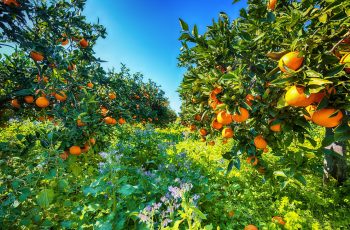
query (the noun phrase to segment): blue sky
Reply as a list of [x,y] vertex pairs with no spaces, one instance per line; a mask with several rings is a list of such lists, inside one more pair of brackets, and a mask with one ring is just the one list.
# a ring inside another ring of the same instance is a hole
[[84,13],[90,22],[97,22],[98,17],[101,24],[107,28],[108,35],[106,39],[99,40],[95,48],[96,55],[107,61],[104,65],[105,69],[114,67],[119,70],[120,63],[124,63],[130,68],[132,72],[140,72],[144,74],[145,79],[150,78],[162,87],[170,101],[170,106],[179,113],[181,102],[176,91],[180,83],[185,70],[177,67],[177,58],[181,45],[178,39],[181,30],[178,19],[181,18],[187,22],[191,27],[196,23],[199,27],[199,31],[204,32],[207,25],[211,24],[212,20],[217,18],[219,12],[224,11],[233,19],[237,17],[240,8],[245,7],[246,0],[232,5],[232,0],[98,0],[88,0]]

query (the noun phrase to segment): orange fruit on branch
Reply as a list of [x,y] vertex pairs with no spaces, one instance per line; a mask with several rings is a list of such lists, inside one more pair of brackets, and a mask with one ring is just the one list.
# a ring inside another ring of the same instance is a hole
[[288,89],[285,95],[285,101],[286,101],[288,105],[298,107],[305,107],[309,105],[314,102],[315,98],[315,94],[311,94],[308,98],[307,95],[305,93],[305,88],[302,86],[295,86],[295,85]]
[[64,160],[68,160],[67,159],[69,155],[67,151],[64,151],[61,155],[60,153],[60,158]]
[[277,2],[277,0],[268,0],[268,3],[267,8],[272,11],[275,9]]
[[258,228],[254,225],[250,225],[252,224],[245,226],[244,230],[258,230]]
[[82,48],[84,48],[88,47],[89,44],[87,40],[83,38],[83,39],[80,40],[79,43]]
[[254,140],[254,144],[256,148],[261,149],[265,149],[267,147],[267,143],[265,139],[264,139],[262,135],[259,135],[255,137]]
[[240,110],[240,114],[236,113],[233,116],[232,114],[232,119],[233,121],[241,123],[242,122],[246,121],[249,117],[249,113],[247,109],[240,107],[239,110]]
[[69,150],[70,154],[75,155],[80,155],[81,153],[82,152],[80,147],[78,146],[71,146]]
[[34,97],[29,95],[24,97],[24,101],[29,104],[33,103],[34,101]]
[[86,85],[88,86],[86,87],[93,88],[94,84],[90,82]]
[[12,106],[16,108],[20,108],[20,104],[18,100],[19,99],[13,99],[11,102],[11,106]]
[[228,125],[228,124],[232,123],[232,115],[226,112],[226,111],[222,111],[218,113],[217,116],[217,121],[222,124],[224,125]]
[[246,163],[253,165],[251,166],[256,166],[257,165],[259,160],[258,159],[256,156],[249,156],[246,161],[248,162]]
[[232,138],[234,135],[233,130],[230,128],[224,128],[222,131],[222,137],[225,138]]
[[118,122],[121,126],[122,125],[126,123],[126,120],[123,118],[119,118]]
[[78,119],[77,122],[77,126],[80,127],[87,125],[85,123],[80,120],[82,119]]
[[198,114],[195,115],[195,120],[200,121],[201,121],[201,116]]
[[202,136],[206,136],[207,134],[207,130],[203,128],[199,130],[200,135]]
[[20,4],[16,1],[18,0],[3,0],[2,2],[6,5],[11,6],[20,7]]
[[43,54],[42,54],[39,52],[35,51],[31,51],[30,53],[30,57],[35,61],[37,62],[42,61],[43,61],[44,57]]
[[[270,126],[270,130],[274,131],[275,132],[280,132],[281,130],[281,123],[278,123]],[[274,119],[270,121],[270,123],[274,121],[276,119]]]
[[212,123],[212,127],[217,130],[219,130],[224,126],[222,124],[217,121],[217,119],[214,119]]
[[50,104],[48,99],[44,96],[40,96],[42,97],[37,98],[35,102],[37,106],[41,108],[45,108],[49,106],[49,104]]
[[108,97],[110,97],[108,98],[112,100],[116,99],[117,96],[116,95],[113,91],[112,93],[109,93]]
[[343,117],[343,113],[342,112],[337,110],[334,108],[323,108],[325,109],[321,109],[314,112],[312,116],[312,121],[316,124],[324,127],[331,128],[338,126],[341,122]]
[[64,91],[61,91],[57,93],[54,93],[54,97],[59,101],[64,102],[67,98],[67,97]]
[[286,67],[289,69],[296,71],[297,70],[302,66],[304,58],[303,57],[299,57],[299,52],[295,52],[297,51],[293,52],[290,52],[286,54],[279,60],[279,64],[278,65],[281,71],[283,72],[287,72],[288,71],[284,68]]
[[277,223],[281,225],[285,225],[286,224],[284,220],[283,222],[283,218],[279,216],[275,216],[272,218],[272,222]]

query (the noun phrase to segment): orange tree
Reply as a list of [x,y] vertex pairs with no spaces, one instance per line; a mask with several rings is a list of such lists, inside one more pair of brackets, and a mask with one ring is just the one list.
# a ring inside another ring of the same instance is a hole
[[228,170],[231,170],[233,166],[240,167],[239,155],[246,154],[250,163],[260,171],[265,172],[266,165],[261,158],[262,154],[270,149],[281,157],[285,170],[274,172],[275,176],[283,179],[285,185],[290,178],[305,183],[302,173],[305,160],[303,152],[293,153],[292,145],[297,146],[306,141],[316,146],[319,138],[315,133],[315,125],[327,128],[327,134],[322,141],[321,151],[326,155],[327,164],[326,171],[340,182],[346,179],[346,166],[344,144],[350,137],[350,131],[346,114],[350,104],[348,90],[349,85],[350,47],[350,1],[321,1],[317,0],[299,1],[265,1],[249,0],[247,9],[240,9],[240,16],[232,22],[225,13],[220,13],[219,19],[209,26],[204,34],[199,34],[196,24],[191,32],[187,23],[180,19],[182,30],[180,39],[182,43],[179,65],[188,68],[179,90],[183,101],[181,116],[192,131],[198,130],[203,141],[211,139],[219,131],[223,139],[234,138],[236,144],[224,157],[230,161]]
[[[111,133],[110,126],[118,124],[122,125],[134,117],[136,121],[153,122],[168,122],[175,118],[162,111],[170,111],[163,93],[154,82],[143,83],[140,75],[135,82],[124,69],[121,73],[106,73],[99,64],[103,61],[94,56],[93,47],[98,38],[106,36],[105,28],[98,24],[87,23],[82,13],[85,1],[79,0],[67,2],[63,0],[54,2],[38,1],[5,0],[0,2],[0,19],[1,35],[0,46],[10,48],[11,55],[5,55],[1,58],[0,93],[1,119],[3,124],[8,118],[35,118],[40,121],[52,121],[57,127],[53,140],[59,145],[58,150],[64,153],[60,156],[64,159],[68,156],[68,152],[75,155],[88,151],[95,142],[106,140],[105,136]],[[140,101],[131,97],[135,92],[139,94]],[[142,111],[138,113],[131,109],[137,106]],[[139,91],[132,91],[136,87]]]

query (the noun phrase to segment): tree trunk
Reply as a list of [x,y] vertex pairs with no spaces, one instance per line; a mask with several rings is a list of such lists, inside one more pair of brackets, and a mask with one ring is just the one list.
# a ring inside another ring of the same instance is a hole
[[[330,177],[332,177],[337,180],[338,184],[341,185],[347,178],[347,174],[346,153],[346,143],[344,142],[335,142],[330,145],[324,148],[327,149],[331,150],[335,153],[333,154],[325,154],[324,161],[324,171],[323,180],[324,184],[326,184],[330,181]],[[326,135],[333,135],[333,130],[330,128],[326,128]]]

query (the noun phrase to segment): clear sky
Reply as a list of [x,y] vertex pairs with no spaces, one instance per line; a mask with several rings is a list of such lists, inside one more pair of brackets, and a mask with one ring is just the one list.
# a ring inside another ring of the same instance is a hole
[[187,22],[191,27],[196,23],[199,27],[199,31],[204,32],[207,25],[211,25],[212,19],[216,19],[221,11],[226,12],[232,20],[237,17],[240,9],[245,6],[246,2],[245,0],[232,5],[232,0],[88,0],[84,13],[90,22],[97,22],[98,17],[101,24],[107,28],[107,38],[99,40],[95,48],[96,55],[102,59],[109,62],[104,64],[105,69],[114,67],[119,70],[120,63],[124,63],[130,68],[132,72],[140,72],[144,74],[145,79],[150,78],[162,87],[170,101],[170,105],[175,111],[179,112],[181,103],[177,92],[176,92],[185,70],[177,67],[177,57],[180,51],[181,44],[178,40],[181,28],[178,19],[181,18]]

